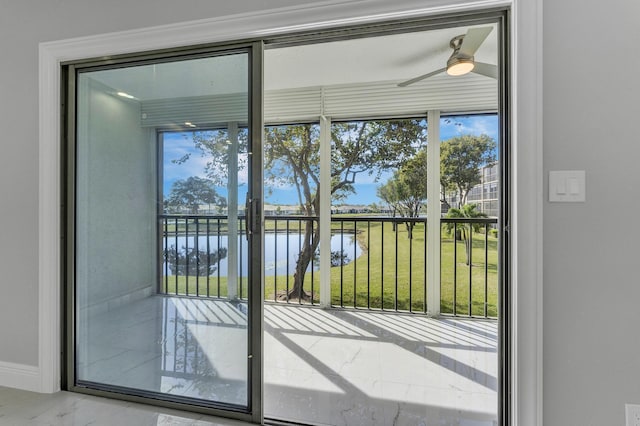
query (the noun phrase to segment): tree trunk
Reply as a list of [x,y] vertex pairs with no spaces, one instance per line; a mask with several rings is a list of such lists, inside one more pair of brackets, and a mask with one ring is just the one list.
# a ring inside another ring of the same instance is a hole
[[[444,205],[447,212],[448,212],[451,207],[450,203],[447,201],[445,196],[444,195],[440,201]],[[442,207],[441,208],[442,210]]]
[[466,259],[466,265],[469,266],[471,265],[471,246],[472,242],[470,236],[465,235],[464,238],[465,247]]
[[408,238],[410,241],[413,237],[413,227],[414,229],[415,222],[405,222],[406,230],[407,228]]
[[287,294],[287,299],[311,300],[313,296],[305,292],[304,287],[303,289],[306,271],[313,258],[319,243],[319,226],[314,226],[314,220],[307,220],[305,226],[304,237],[302,243],[302,247],[297,261],[294,275],[293,286]]

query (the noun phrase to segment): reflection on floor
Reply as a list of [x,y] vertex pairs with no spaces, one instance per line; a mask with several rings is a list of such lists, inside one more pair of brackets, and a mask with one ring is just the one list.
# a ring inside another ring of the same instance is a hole
[[248,369],[246,307],[244,303],[200,299],[156,296],[139,301],[91,318],[84,318],[79,321],[78,370],[77,374],[80,382],[91,382],[194,398],[247,407],[247,375]]
[[[264,400],[266,417],[305,423],[337,425],[439,425],[492,426],[497,424],[497,322],[488,320],[432,319],[420,315],[348,310],[326,310],[303,306],[265,304],[264,363]],[[84,380],[241,405],[247,404],[247,344],[246,305],[224,301],[155,296],[120,308],[107,316],[86,319],[83,336],[88,345],[80,346],[79,377]]]

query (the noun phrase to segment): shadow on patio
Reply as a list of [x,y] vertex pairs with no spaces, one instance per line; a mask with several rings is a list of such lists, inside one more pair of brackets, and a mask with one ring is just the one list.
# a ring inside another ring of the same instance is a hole
[[446,318],[434,319],[419,315],[350,310],[326,310],[288,305],[266,304],[265,309],[265,416],[273,418],[336,425],[403,425],[430,424],[493,425],[497,418],[497,321]]

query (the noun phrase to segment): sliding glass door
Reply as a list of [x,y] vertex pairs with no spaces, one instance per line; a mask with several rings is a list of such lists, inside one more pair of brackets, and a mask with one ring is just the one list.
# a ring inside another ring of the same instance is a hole
[[70,307],[69,385],[75,390],[97,393],[107,392],[129,398],[187,404],[238,413],[237,417],[252,419],[260,400],[259,387],[251,385],[261,370],[253,356],[253,348],[260,348],[259,333],[251,333],[260,309],[260,277],[261,241],[257,207],[261,186],[255,191],[251,179],[261,180],[261,155],[252,156],[253,146],[259,146],[260,133],[252,125],[253,77],[252,66],[259,66],[259,56],[250,47],[118,65],[92,64],[70,68],[70,95],[75,97],[75,123],[69,148],[69,179],[71,205],[68,214],[71,235],[69,303]]
[[[68,66],[67,184],[67,389],[220,415],[257,423],[267,420],[300,424],[451,424],[496,425],[506,419],[509,312],[504,312],[508,295],[508,219],[509,157],[505,14],[492,13],[421,24],[388,24],[266,40],[258,42],[92,61]],[[443,67],[456,58],[464,40],[476,70],[453,76]]]

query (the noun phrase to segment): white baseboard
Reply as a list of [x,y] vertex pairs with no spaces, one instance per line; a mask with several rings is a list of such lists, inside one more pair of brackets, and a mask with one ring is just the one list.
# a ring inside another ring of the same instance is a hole
[[41,392],[41,381],[40,372],[39,367],[5,362],[0,362],[0,386],[1,386],[36,392]]

